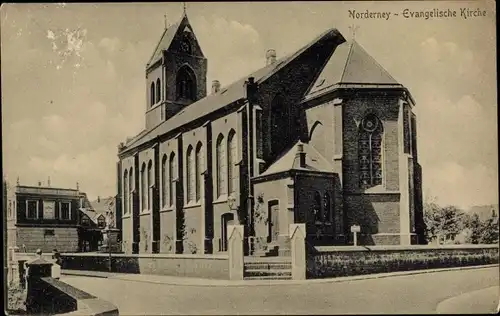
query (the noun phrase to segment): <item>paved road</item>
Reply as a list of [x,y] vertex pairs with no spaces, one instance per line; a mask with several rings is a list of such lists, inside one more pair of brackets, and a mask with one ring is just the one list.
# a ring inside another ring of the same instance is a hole
[[[406,313],[436,313],[438,303],[463,294],[499,285],[499,274],[498,267],[479,269],[453,271],[353,281],[338,283],[311,283],[296,285],[229,287],[207,287],[155,284],[115,279],[80,277],[63,277],[63,281],[117,305],[121,315],[195,314],[348,314],[362,314],[385,313],[399,314]],[[488,313],[487,309],[483,310],[477,305],[476,313]]]

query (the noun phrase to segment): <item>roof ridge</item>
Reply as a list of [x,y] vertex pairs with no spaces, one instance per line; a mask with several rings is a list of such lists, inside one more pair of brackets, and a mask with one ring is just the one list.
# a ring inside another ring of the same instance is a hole
[[398,82],[383,66],[369,53],[368,52],[361,44],[356,41],[353,40],[353,44],[355,43],[363,52],[364,53],[373,60],[378,67],[390,78],[396,82]]
[[339,82],[343,82],[346,70],[348,67],[348,65],[350,62],[353,50],[353,46],[355,41],[353,40],[352,39],[349,43],[349,51],[348,56],[345,63],[344,64],[344,68],[341,75],[340,80]]

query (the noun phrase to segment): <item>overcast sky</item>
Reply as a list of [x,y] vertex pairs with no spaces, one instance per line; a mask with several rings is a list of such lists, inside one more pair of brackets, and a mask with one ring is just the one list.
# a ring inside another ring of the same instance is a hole
[[[453,204],[465,207],[472,205],[498,203],[496,60],[495,2],[427,2],[372,2],[187,3],[188,15],[208,62],[208,83],[217,78],[223,86],[263,66],[266,48],[275,48],[279,57],[294,51],[328,28],[335,27],[348,38],[350,25],[357,25],[356,40],[399,81],[409,88],[417,103],[419,157],[423,167],[424,195],[436,197],[439,204]],[[165,14],[170,25],[181,19],[182,3],[126,4],[13,4],[2,6],[1,17],[3,172],[13,184],[19,175],[21,184],[34,185],[51,177],[52,186],[76,188],[76,181],[91,197],[113,195],[116,191],[117,144],[143,129],[146,96],[145,66],[163,32]],[[457,18],[426,19],[405,19],[402,14],[405,8],[417,11],[436,8],[457,10]],[[347,10],[367,11],[392,11],[390,19],[352,20]],[[459,16],[462,7],[487,10],[486,17],[464,19]]]

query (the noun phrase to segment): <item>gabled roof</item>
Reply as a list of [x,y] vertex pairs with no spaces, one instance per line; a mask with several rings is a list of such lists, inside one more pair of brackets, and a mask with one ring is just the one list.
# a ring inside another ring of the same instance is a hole
[[91,209],[100,214],[105,213],[114,206],[114,197],[108,197],[104,198],[100,198],[91,202],[90,201],[91,207]]
[[[312,171],[333,173],[333,166],[311,145],[306,143],[302,143],[299,141],[272,164],[265,172],[258,176],[258,178],[274,174],[285,172],[292,170],[297,170]],[[306,166],[301,168],[298,154],[297,156],[299,143],[303,145],[303,151],[306,155]]]
[[246,90],[245,82],[250,77],[254,77],[256,83],[261,83],[276,73],[307,50],[322,40],[336,36],[341,36],[336,29],[329,29],[321,34],[312,41],[294,53],[278,60],[274,63],[266,66],[242,78],[226,87],[221,89],[219,93],[210,95],[198,101],[191,104],[172,117],[146,133],[141,137],[136,137],[125,145],[124,151],[138,146],[166,133],[223,108],[238,100],[246,98]]
[[372,56],[370,56],[360,44],[353,40],[338,45],[331,57],[316,81],[311,87],[307,96],[315,94],[337,84],[381,84],[400,85]]
[[81,208],[80,207],[80,211],[84,214],[89,217],[90,220],[96,224],[97,224],[97,213],[93,211]]

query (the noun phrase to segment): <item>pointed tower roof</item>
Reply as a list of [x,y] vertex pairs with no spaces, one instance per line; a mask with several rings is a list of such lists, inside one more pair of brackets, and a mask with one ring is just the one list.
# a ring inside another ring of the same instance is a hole
[[341,84],[368,84],[391,85],[401,85],[371,56],[370,56],[362,46],[354,40],[345,42],[338,46],[316,81],[311,88],[308,95],[312,95],[324,90],[334,85]]
[[147,64],[147,66],[151,65],[159,59],[160,59],[162,55],[162,51],[168,50],[175,37],[178,32],[182,32],[188,28],[188,31],[192,33],[196,37],[192,31],[186,12],[184,11],[181,19],[174,24],[170,26],[164,30],[160,39],[154,51]]

